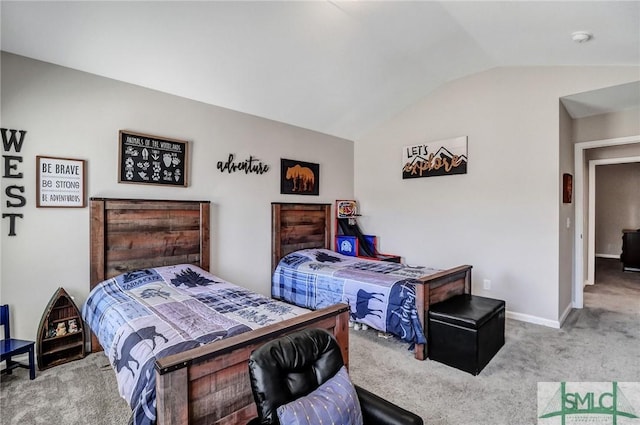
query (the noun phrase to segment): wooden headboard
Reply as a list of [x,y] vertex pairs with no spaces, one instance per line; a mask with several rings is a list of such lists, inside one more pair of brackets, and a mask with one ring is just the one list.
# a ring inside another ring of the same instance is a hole
[[210,259],[210,201],[182,201],[90,198],[90,288],[109,278],[125,272],[145,268],[188,263],[196,265],[208,271]]
[[291,203],[272,203],[272,272],[276,267],[281,258],[290,253],[297,250],[311,248],[320,248],[331,249],[331,204]]

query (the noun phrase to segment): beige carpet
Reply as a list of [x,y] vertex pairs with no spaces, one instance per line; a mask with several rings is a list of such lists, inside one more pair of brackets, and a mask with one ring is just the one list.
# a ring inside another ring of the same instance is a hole
[[[393,340],[383,340],[377,337],[375,332],[351,332],[351,364],[350,373],[355,382],[417,413],[424,418],[426,424],[441,425],[531,425],[537,423],[537,382],[566,382],[603,381],[640,382],[640,362],[637,357],[640,350],[640,273],[623,273],[618,260],[598,259],[596,285],[585,288],[585,309],[572,311],[560,330],[507,319],[505,345],[477,377],[432,361],[418,362],[412,361],[410,352],[406,351],[406,345]],[[377,348],[371,349],[373,343]]]
[[[640,273],[622,273],[617,260],[598,260],[597,285],[585,289],[585,308],[571,313],[561,330],[510,320],[506,323],[506,344],[483,371],[477,377],[430,360],[422,362],[414,360],[405,343],[378,337],[376,331],[351,331],[350,352],[350,372],[354,382],[422,416],[426,424],[441,425],[531,425],[537,423],[537,383],[567,381],[640,381],[640,363],[637,358],[640,347]],[[84,359],[37,373],[37,379],[29,382],[27,370],[19,369],[11,376],[3,377],[0,386],[0,424],[7,425],[53,424],[60,425],[125,425],[130,414],[125,402],[119,398],[114,375],[103,354],[94,354]]]

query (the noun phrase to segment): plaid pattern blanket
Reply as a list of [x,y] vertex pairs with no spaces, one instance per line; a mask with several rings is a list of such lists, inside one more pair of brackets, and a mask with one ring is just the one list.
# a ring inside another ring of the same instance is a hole
[[407,266],[403,264],[379,261],[347,256],[329,250],[319,249],[309,249],[294,252],[281,259],[272,277],[272,297],[309,309],[317,309],[341,302],[349,304],[351,311],[351,319],[383,332],[391,333],[410,343],[426,343],[423,330],[417,318],[415,299],[415,285],[420,283],[417,279],[440,271],[432,268]]
[[82,308],[83,318],[96,335],[115,371],[121,396],[128,402],[133,411],[134,424],[154,424],[156,420],[154,363],[156,359],[300,315],[308,310],[268,298],[227,282],[193,265],[178,265],[129,272],[103,282],[92,290]]

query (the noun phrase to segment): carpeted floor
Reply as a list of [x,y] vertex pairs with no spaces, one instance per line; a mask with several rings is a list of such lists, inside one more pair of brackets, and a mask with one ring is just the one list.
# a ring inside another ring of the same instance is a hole
[[[640,381],[640,273],[623,273],[617,260],[597,259],[596,285],[585,288],[585,309],[572,311],[560,330],[507,319],[505,345],[477,377],[433,361],[415,362],[406,344],[393,339],[378,338],[376,331],[351,331],[350,352],[350,373],[354,382],[422,416],[426,424],[439,425],[531,425],[537,423],[537,382],[582,381]],[[48,424],[71,425],[125,425],[130,414],[125,402],[119,398],[114,375],[103,354],[93,354],[84,359],[37,373],[37,379],[29,382],[26,370],[21,369],[2,379],[0,397],[0,423],[4,425]]]
[[81,360],[71,362],[43,371],[37,371],[35,380],[29,381],[27,369],[15,369],[11,375],[2,376],[0,396],[0,424],[5,425],[83,425],[87,424],[102,425],[126,425],[130,415],[130,410],[124,400],[119,396],[115,375],[106,357],[101,353],[95,353]]

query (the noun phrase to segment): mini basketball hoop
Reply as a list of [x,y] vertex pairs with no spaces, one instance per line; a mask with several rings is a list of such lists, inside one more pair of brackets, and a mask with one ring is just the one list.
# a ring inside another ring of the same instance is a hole
[[357,205],[356,201],[352,200],[342,200],[337,202],[337,218],[342,219],[347,218],[350,225],[355,224],[355,218],[358,214],[357,213]]

